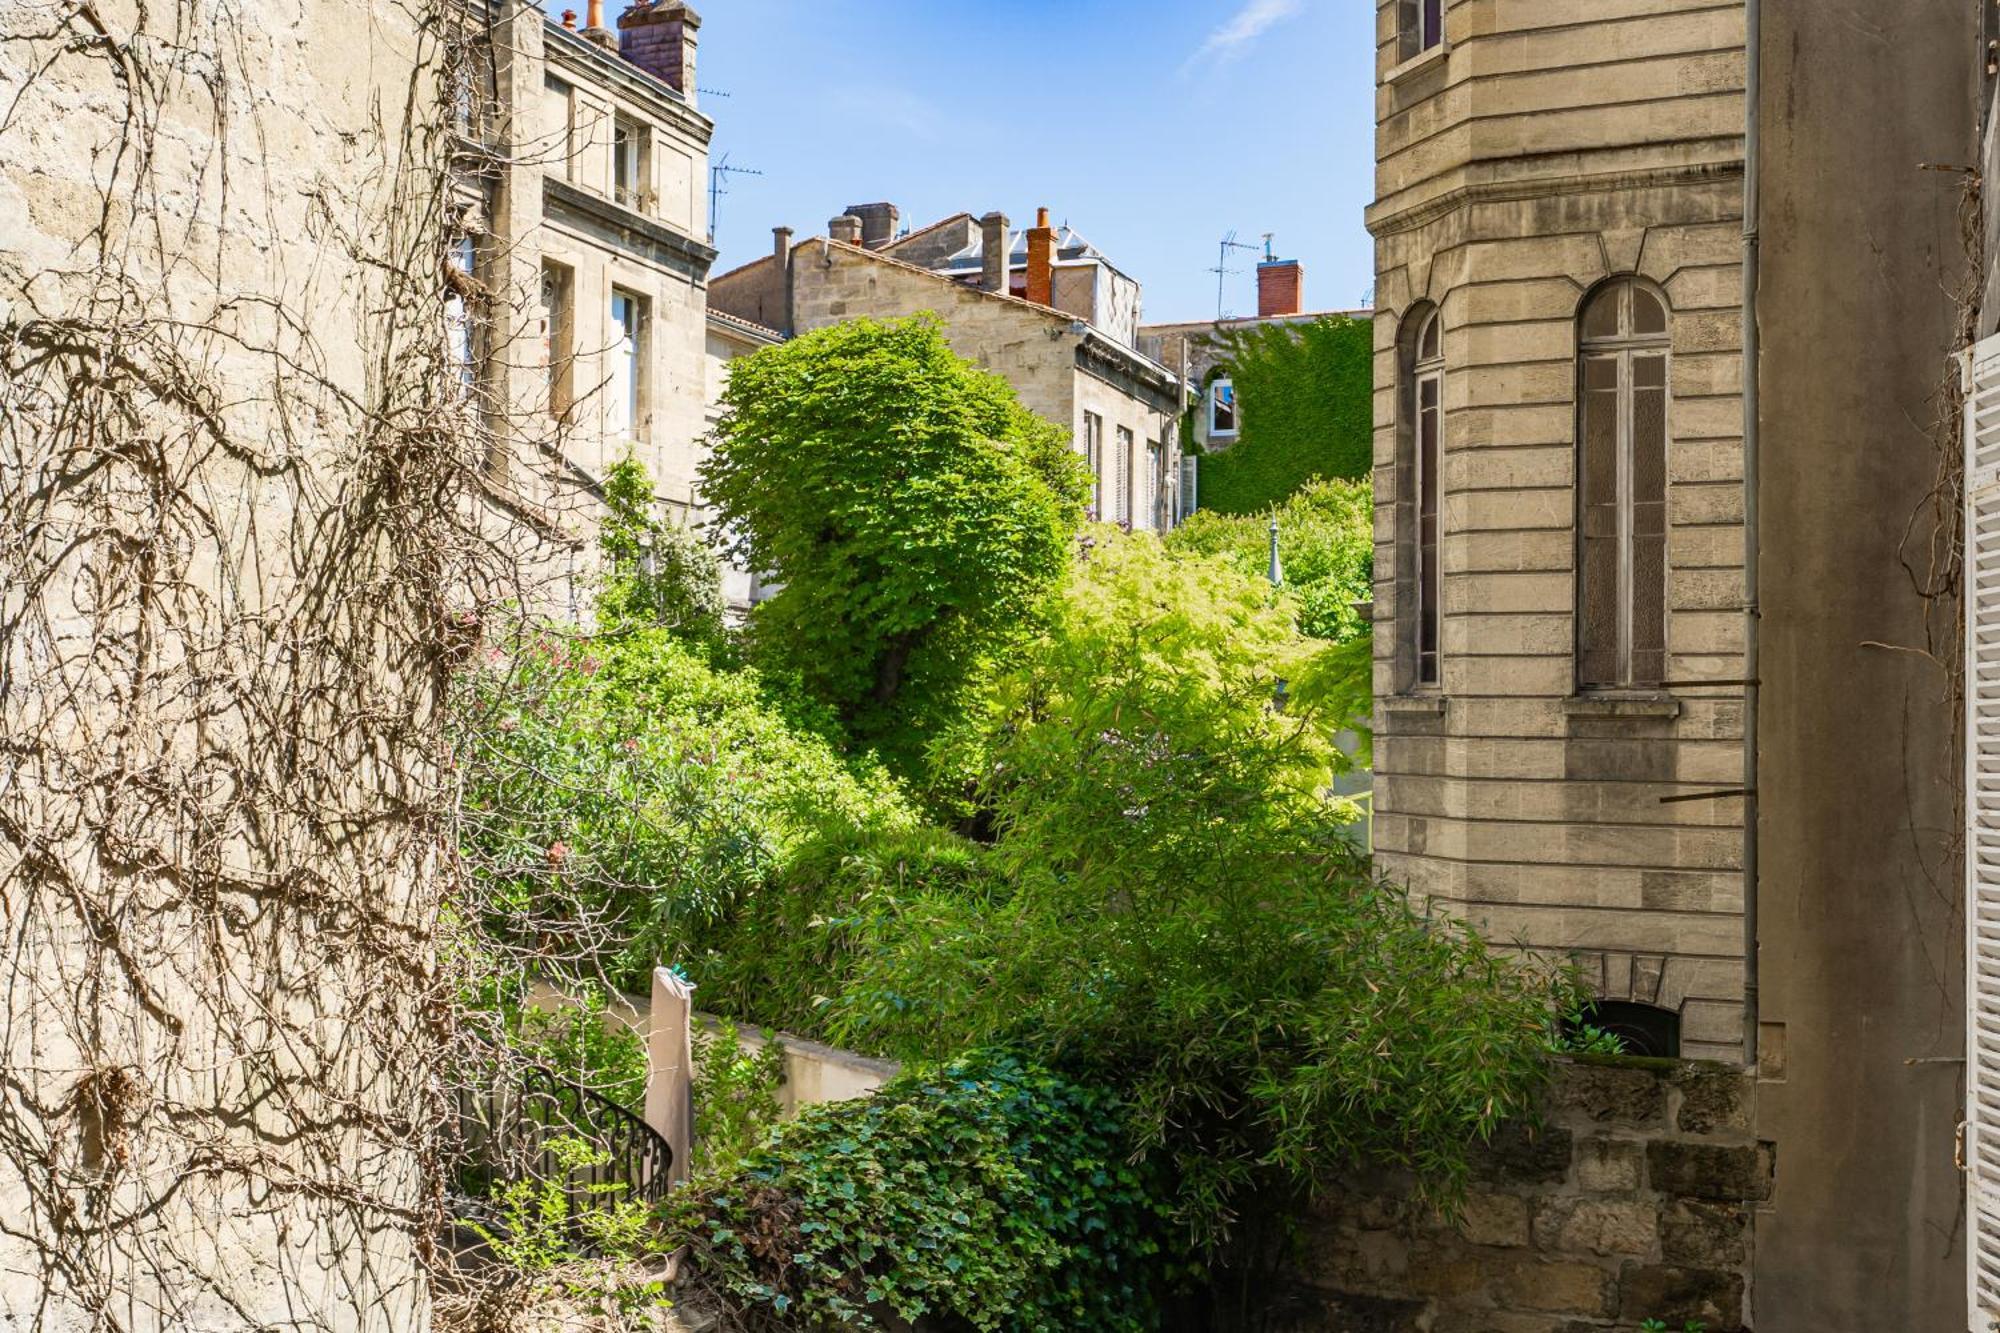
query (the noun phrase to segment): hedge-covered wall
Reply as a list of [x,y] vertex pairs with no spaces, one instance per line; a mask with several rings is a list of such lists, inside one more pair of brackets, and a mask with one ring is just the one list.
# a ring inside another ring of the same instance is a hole
[[1199,462],[1199,507],[1234,514],[1258,513],[1287,498],[1307,482],[1319,478],[1366,479],[1372,469],[1372,329],[1370,323],[1337,314],[1302,324],[1276,324],[1226,330],[1217,337],[1221,353],[1219,371],[1232,377],[1242,414],[1240,438],[1228,450],[1206,453]]

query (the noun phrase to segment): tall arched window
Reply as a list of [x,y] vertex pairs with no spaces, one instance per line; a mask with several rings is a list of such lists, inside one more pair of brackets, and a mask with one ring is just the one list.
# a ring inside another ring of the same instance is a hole
[[1441,514],[1444,362],[1441,317],[1433,306],[1414,314],[1403,341],[1401,476],[1403,551],[1406,563],[1400,591],[1405,600],[1406,680],[1414,688],[1435,688],[1441,682],[1441,587],[1439,549]]
[[1666,679],[1666,455],[1669,341],[1666,303],[1655,290],[1627,276],[1604,284],[1586,299],[1580,318],[1579,417],[1578,678],[1583,687],[1654,687]]

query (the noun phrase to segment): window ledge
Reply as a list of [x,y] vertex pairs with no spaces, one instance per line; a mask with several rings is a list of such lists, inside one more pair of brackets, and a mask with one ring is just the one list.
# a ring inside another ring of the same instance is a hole
[[1446,710],[1445,696],[1434,694],[1396,695],[1383,697],[1378,701],[1383,714],[1391,716],[1442,716]]
[[1595,693],[1572,696],[1563,700],[1564,715],[1575,717],[1665,719],[1677,718],[1683,711],[1680,699],[1658,692],[1636,692],[1632,693]]
[[1393,85],[1435,64],[1442,62],[1449,53],[1450,41],[1441,41],[1436,45],[1391,68],[1382,78],[1383,85]]

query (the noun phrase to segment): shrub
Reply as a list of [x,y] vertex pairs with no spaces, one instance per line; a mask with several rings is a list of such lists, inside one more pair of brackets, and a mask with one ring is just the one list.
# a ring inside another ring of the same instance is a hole
[[1201,458],[1199,499],[1203,508],[1229,514],[1254,514],[1282,501],[1313,479],[1363,480],[1371,474],[1373,450],[1373,336],[1370,322],[1343,316],[1327,316],[1305,324],[1250,326],[1225,330],[1216,336],[1242,406],[1241,432],[1233,447]]
[[725,671],[666,629],[646,627],[574,642],[532,635],[469,677],[461,708],[462,848],[488,908],[489,925],[512,944],[536,949],[551,969],[586,972],[599,966],[628,990],[643,987],[654,965],[681,957],[694,926],[725,916],[735,901],[829,821],[874,828],[906,827],[914,817],[895,783],[873,763],[847,760],[825,734],[832,724],[823,711],[750,671]]
[[731,1178],[699,1187],[672,1209],[677,1237],[689,1240],[696,1280],[753,1327],[776,1329],[874,1329],[931,1316],[971,1330],[1132,1333],[1153,1329],[1161,1229],[1147,1175],[1129,1164],[1115,1101],[1005,1056],[973,1055],[932,1071],[903,1076],[870,1099],[815,1107],[774,1133]]
[[703,490],[737,539],[739,554],[774,572],[783,590],[753,612],[752,642],[762,661],[795,673],[864,743],[877,745],[898,772],[919,777],[925,738],[960,712],[991,658],[1030,630],[1041,602],[1062,576],[1070,535],[1081,518],[1088,482],[1066,432],[1023,409],[1006,383],[954,355],[934,317],[882,323],[863,320],[814,332],[733,363],[712,457],[702,466]]
[[698,1029],[693,1036],[695,1132],[693,1167],[697,1171],[725,1173],[734,1169],[779,1121],[781,1108],[776,1094],[785,1077],[785,1049],[776,1039],[769,1039],[755,1052],[745,1046],[738,1026],[725,1020],[714,1034]]
[[1371,628],[1354,608],[1372,598],[1374,538],[1373,490],[1367,482],[1312,481],[1265,514],[1234,516],[1207,509],[1198,511],[1165,539],[1170,550],[1178,554],[1217,556],[1247,575],[1268,577],[1269,523],[1273,516],[1278,520],[1283,581],[1281,596],[1296,617],[1300,630],[1309,636],[1343,643],[1370,634]]

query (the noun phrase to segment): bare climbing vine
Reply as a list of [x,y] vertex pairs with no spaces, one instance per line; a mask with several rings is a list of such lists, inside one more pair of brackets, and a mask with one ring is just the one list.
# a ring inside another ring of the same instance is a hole
[[0,359],[0,1327],[27,1329],[419,1329],[448,1258],[438,1249],[456,1082],[475,1032],[463,1004],[474,922],[452,843],[445,700],[493,607],[525,597],[514,557],[496,540],[488,477],[494,423],[451,362],[451,310],[479,292],[449,275],[464,193],[450,171],[459,98],[483,36],[453,0],[282,6],[227,0],[15,0],[0,11]]

